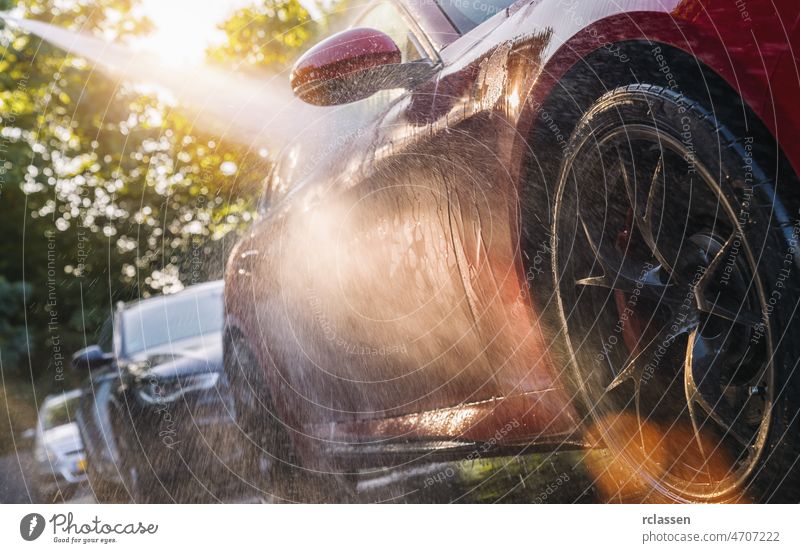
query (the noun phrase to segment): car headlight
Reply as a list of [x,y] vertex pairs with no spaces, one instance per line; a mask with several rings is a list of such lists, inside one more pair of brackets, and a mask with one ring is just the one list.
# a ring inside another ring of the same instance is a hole
[[171,402],[183,395],[193,392],[208,390],[216,386],[220,376],[219,373],[209,372],[207,373],[200,373],[175,379],[167,380],[159,380],[155,379],[151,380],[145,388],[140,392],[147,401],[154,403],[158,403]]
[[85,457],[82,456],[72,461],[71,471],[75,474],[80,474],[85,472],[87,467],[87,461]]

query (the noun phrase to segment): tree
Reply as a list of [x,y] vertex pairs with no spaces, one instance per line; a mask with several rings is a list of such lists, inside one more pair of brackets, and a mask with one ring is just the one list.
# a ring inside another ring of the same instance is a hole
[[[25,289],[25,340],[31,352],[30,360],[3,356],[5,370],[16,364],[26,374],[29,363],[35,373],[52,377],[54,350],[72,351],[92,342],[96,330],[114,309],[115,303],[179,289],[185,285],[221,276],[228,247],[253,218],[254,200],[271,162],[263,156],[193,128],[190,120],[163,98],[127,84],[121,87],[80,60],[46,44],[36,37],[6,27],[0,30],[3,45],[0,60],[0,229],[5,248],[0,261],[0,275],[6,282],[1,301],[21,306]],[[303,50],[305,41],[321,33],[322,23],[307,22],[307,15],[297,1],[270,2],[237,13],[221,27],[229,33],[229,43],[208,54],[217,64],[255,61],[260,70],[277,70]],[[124,41],[151,28],[149,21],[131,16],[134,0],[59,1],[51,0],[25,0],[18,5],[26,16]],[[260,35],[269,36],[271,46],[258,53]],[[248,12],[253,18],[247,26],[253,34],[243,33],[241,25]]]
[[24,305],[23,299],[28,291],[22,283],[8,283],[4,277],[0,276],[0,361],[11,366],[18,366],[26,352],[25,323],[23,315]]
[[307,46],[317,41],[327,28],[325,19],[316,21],[311,18],[306,8],[297,0],[266,0],[238,10],[219,27],[226,34],[226,40],[223,44],[208,51],[208,58],[216,63],[227,64],[233,61],[239,62],[248,67],[276,71],[285,70]]

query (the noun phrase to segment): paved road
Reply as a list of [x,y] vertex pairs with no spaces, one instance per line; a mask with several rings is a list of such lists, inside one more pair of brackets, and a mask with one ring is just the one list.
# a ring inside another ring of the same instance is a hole
[[[33,481],[34,463],[32,452],[24,451],[17,454],[8,454],[0,457],[0,504],[11,504],[52,502],[57,503],[63,502],[63,498],[56,491],[52,497],[43,497],[38,495]],[[93,502],[93,497],[87,488],[83,487],[76,490],[75,499],[79,502]]]
[[[375,471],[359,477],[355,496],[328,490],[324,496],[319,495],[318,483],[302,480],[293,483],[292,495],[310,501],[427,503],[460,502],[585,503],[605,500],[599,496],[598,488],[584,461],[587,454],[583,452],[562,452],[553,454],[535,455],[513,458],[492,458],[466,462],[438,463],[415,465],[401,469]],[[182,501],[249,503],[248,502],[273,502],[261,496],[240,490],[213,490],[209,489]],[[95,499],[88,490],[75,496],[74,501],[90,502]]]
[[[629,476],[613,468],[613,459],[603,450],[589,451],[564,451],[507,458],[491,458],[468,461],[414,465],[400,469],[375,471],[359,477],[355,495],[347,495],[330,489],[321,497],[316,484],[303,481],[294,483],[293,494],[307,501],[430,503],[458,502],[463,503],[543,503],[646,502],[659,500],[644,493]],[[192,487],[181,487],[174,497],[178,502],[235,503],[272,502],[258,494],[238,488],[211,486],[207,481]],[[25,472],[30,473],[30,455],[21,455],[19,463],[13,454],[0,458],[0,503],[20,503],[29,502],[20,467],[21,463]],[[88,484],[81,487],[68,502],[73,503],[94,503],[96,497]],[[127,502],[131,499],[123,489],[110,499],[116,502]]]
[[[28,452],[23,452],[18,455],[11,454],[0,457],[0,503],[26,503],[31,502],[29,492],[33,494],[30,478],[32,471],[32,455]],[[27,478],[22,478],[24,473]]]

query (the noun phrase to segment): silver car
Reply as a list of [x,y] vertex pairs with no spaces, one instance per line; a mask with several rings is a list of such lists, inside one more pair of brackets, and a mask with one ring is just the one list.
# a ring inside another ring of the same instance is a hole
[[34,453],[36,464],[36,474],[35,479],[39,501],[50,502],[69,498],[81,482],[86,479],[86,458],[84,448],[75,419],[75,412],[81,393],[79,389],[61,394],[47,397],[41,406],[36,431]]

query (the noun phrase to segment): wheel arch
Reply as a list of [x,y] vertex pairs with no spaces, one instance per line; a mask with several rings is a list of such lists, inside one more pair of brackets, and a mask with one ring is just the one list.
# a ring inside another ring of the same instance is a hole
[[[514,162],[518,169],[519,192],[524,208],[534,209],[538,219],[549,224],[550,215],[540,201],[525,201],[533,192],[532,185],[539,197],[543,186],[549,195],[556,183],[562,154],[576,125],[589,106],[604,94],[618,87],[640,83],[660,85],[700,102],[718,119],[724,122],[734,134],[760,137],[754,156],[763,164],[771,165],[776,175],[791,175],[792,180],[797,181],[796,173],[789,159],[780,148],[770,128],[758,114],[757,108],[748,99],[755,101],[759,95],[744,95],[724,77],[698,57],[667,42],[637,39],[614,42],[614,49],[597,48],[574,63],[551,83],[544,82],[530,90],[517,127],[517,142],[514,147]],[[546,81],[559,72],[544,68],[541,80]],[[654,52],[663,57],[665,66],[654,57]],[[556,55],[547,66],[558,66]],[[625,56],[626,63],[619,63],[619,56]],[[796,195],[800,192],[794,185]]]
[[[540,76],[528,92],[519,120],[512,160],[517,176],[519,203],[518,225],[511,232],[517,232],[521,251],[531,253],[544,236],[551,236],[552,204],[558,182],[562,156],[576,126],[587,109],[604,94],[619,87],[644,82],[668,87],[668,82],[653,57],[654,48],[667,58],[679,85],[674,90],[703,104],[714,117],[723,122],[736,136],[758,136],[752,155],[763,166],[769,166],[771,174],[785,183],[781,192],[796,213],[800,203],[800,183],[795,170],[771,130],[748,99],[759,98],[758,94],[744,95],[723,76],[702,59],[671,43],[633,38],[614,43],[615,49],[597,48],[576,60],[563,70],[557,54],[545,65]],[[557,328],[557,322],[544,304],[553,294],[552,283],[540,281],[538,292],[529,296],[545,323]],[[526,254],[517,259],[518,279],[524,283],[527,271]],[[623,53],[628,61],[622,65],[617,59]]]

